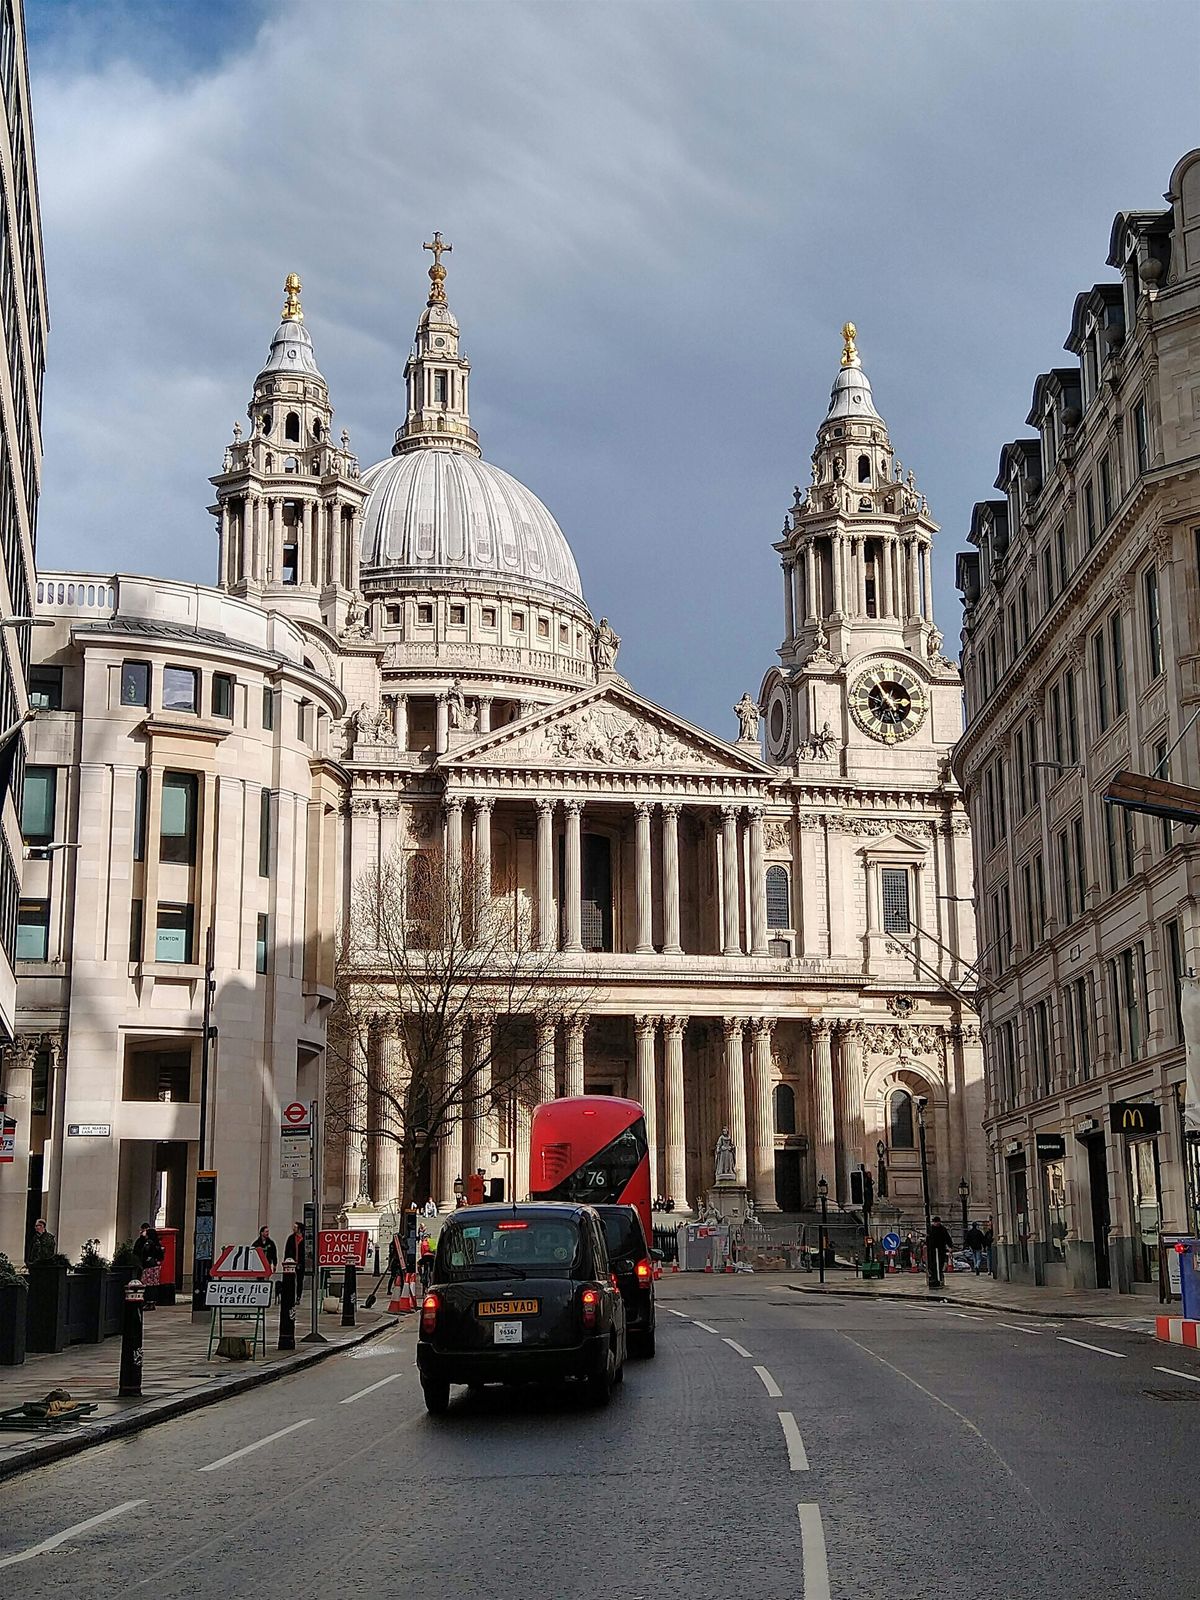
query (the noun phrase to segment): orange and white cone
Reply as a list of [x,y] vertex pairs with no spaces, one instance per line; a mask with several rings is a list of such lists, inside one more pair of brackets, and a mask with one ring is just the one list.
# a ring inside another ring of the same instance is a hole
[[415,1277],[411,1274],[406,1274],[401,1281],[398,1293],[394,1291],[388,1307],[389,1313],[411,1313],[417,1309],[417,1289]]

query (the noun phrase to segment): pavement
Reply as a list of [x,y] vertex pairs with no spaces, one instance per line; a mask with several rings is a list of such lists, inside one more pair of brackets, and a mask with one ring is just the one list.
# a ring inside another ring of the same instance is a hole
[[1170,1306],[1160,1306],[1157,1295],[1120,1295],[1108,1292],[1065,1290],[1011,1283],[982,1274],[957,1272],[947,1274],[944,1288],[930,1291],[923,1272],[887,1274],[882,1280],[861,1280],[834,1270],[822,1286],[814,1275],[810,1282],[789,1277],[789,1289],[804,1294],[850,1295],[873,1300],[934,1300],[971,1307],[1016,1312],[1026,1316],[1111,1321],[1142,1325],[1145,1331],[1153,1332],[1155,1315],[1170,1312]]
[[359,1308],[355,1328],[342,1328],[339,1314],[321,1313],[320,1328],[329,1345],[302,1344],[309,1327],[307,1301],[301,1304],[295,1352],[277,1351],[277,1312],[267,1312],[268,1349],[251,1362],[208,1356],[209,1320],[192,1323],[190,1302],[160,1306],[144,1318],[142,1397],[122,1399],[118,1396],[121,1338],[111,1338],[98,1345],[74,1345],[57,1354],[29,1354],[23,1366],[0,1368],[0,1411],[42,1398],[52,1389],[66,1389],[73,1399],[96,1404],[96,1411],[81,1421],[25,1431],[0,1431],[0,1480],[211,1403],[322,1360],[337,1351],[372,1338],[396,1323],[396,1317]]
[[782,1275],[687,1275],[660,1282],[657,1358],[630,1363],[610,1406],[594,1411],[567,1389],[456,1389],[446,1418],[427,1417],[413,1366],[414,1318],[277,1381],[0,1485],[0,1591],[29,1600],[93,1600],[151,1590],[156,1600],[247,1600],[277,1593],[304,1600],[352,1590],[358,1600],[411,1593],[464,1600],[727,1600],[734,1589],[751,1600],[1170,1600],[1194,1591],[1200,1548],[1193,1482],[1200,1457],[1200,1353],[1158,1345],[1138,1333],[929,1300],[795,1294]]

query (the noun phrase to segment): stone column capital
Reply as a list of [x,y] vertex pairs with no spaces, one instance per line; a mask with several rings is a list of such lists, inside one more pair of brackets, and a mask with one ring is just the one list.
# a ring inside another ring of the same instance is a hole
[[752,1034],[756,1041],[765,1037],[768,1042],[770,1042],[777,1019],[773,1017],[763,1017],[750,1018],[750,1026]]
[[831,1023],[825,1018],[815,1018],[810,1020],[810,1028],[813,1039],[828,1039],[831,1032]]
[[572,815],[577,816],[582,813],[584,803],[581,799],[575,798],[567,798],[563,803],[565,812],[570,816]]
[[653,1036],[656,1032],[661,1019],[655,1015],[644,1014],[634,1017],[636,1034],[643,1037],[647,1035]]
[[661,803],[661,811],[664,818],[678,818],[681,807],[679,802],[675,801],[667,801]]
[[720,808],[720,816],[723,825],[727,827],[735,825],[738,819],[740,809],[737,805],[727,804],[723,804]]
[[727,1017],[723,1018],[723,1031],[726,1042],[736,1037],[740,1040],[748,1019],[740,1017]]
[[495,803],[495,798],[489,795],[473,796],[474,806],[477,814],[489,814],[493,811]]
[[752,825],[757,825],[762,823],[763,819],[763,808],[761,804],[750,804],[745,808],[748,819]]
[[552,817],[557,803],[555,799],[543,797],[536,800],[536,806],[539,816]]
[[653,808],[653,803],[648,800],[640,799],[635,802],[634,808],[636,816],[640,819],[649,819]]
[[464,807],[465,801],[463,796],[459,795],[449,795],[444,797],[443,803],[448,812],[453,812],[461,813]]
[[670,1037],[680,1038],[685,1031],[689,1020],[686,1016],[665,1016],[661,1019],[666,1034]]
[[567,1033],[573,1037],[582,1037],[590,1019],[586,1016],[577,1016],[566,1020]]

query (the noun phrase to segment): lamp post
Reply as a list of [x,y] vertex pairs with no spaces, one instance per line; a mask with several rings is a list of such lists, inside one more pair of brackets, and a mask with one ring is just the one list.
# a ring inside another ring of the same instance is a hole
[[819,1231],[819,1280],[823,1285],[825,1281],[828,1183],[823,1175],[818,1181],[817,1188],[821,1210],[821,1225]]
[[935,1269],[934,1258],[929,1246],[929,1236],[932,1225],[931,1207],[929,1191],[925,1113],[927,1103],[926,1098],[918,1096],[916,1100],[920,1161],[925,1229],[927,1285],[932,1288],[938,1286],[933,1276]]
[[970,1192],[970,1186],[964,1174],[960,1179],[958,1190],[961,1209],[962,1231],[964,1249],[966,1246],[966,1236],[968,1229],[968,1204]]

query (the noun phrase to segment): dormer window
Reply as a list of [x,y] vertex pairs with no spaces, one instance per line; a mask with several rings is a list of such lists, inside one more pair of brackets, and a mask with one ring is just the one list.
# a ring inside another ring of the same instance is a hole
[[290,442],[300,442],[300,416],[292,410],[285,415],[285,439]]

